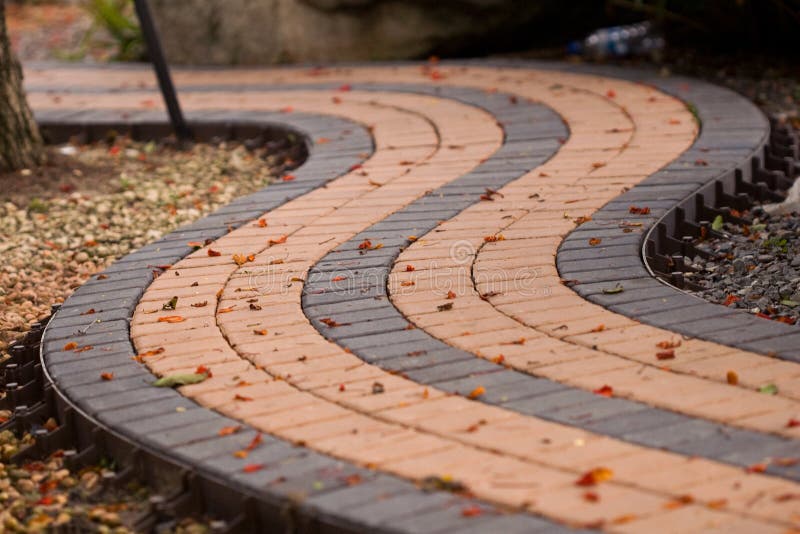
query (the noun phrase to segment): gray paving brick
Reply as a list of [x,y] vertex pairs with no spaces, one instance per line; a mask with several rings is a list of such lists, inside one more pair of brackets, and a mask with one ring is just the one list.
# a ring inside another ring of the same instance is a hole
[[640,405],[640,410],[611,415],[603,418],[597,418],[582,424],[587,430],[595,431],[603,434],[621,438],[650,446],[658,446],[657,438],[650,435],[646,431],[653,428],[665,427],[690,420],[689,417],[676,413]]
[[449,381],[475,374],[479,374],[483,375],[502,371],[502,367],[481,359],[473,359],[441,364],[409,371],[404,374],[412,380],[428,384],[435,384],[439,382]]

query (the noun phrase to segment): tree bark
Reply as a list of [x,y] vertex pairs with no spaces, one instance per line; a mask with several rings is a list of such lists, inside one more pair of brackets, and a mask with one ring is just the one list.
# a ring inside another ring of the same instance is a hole
[[11,50],[5,19],[5,0],[0,0],[0,171],[10,171],[34,166],[41,163],[43,158],[42,140],[22,88],[22,68]]

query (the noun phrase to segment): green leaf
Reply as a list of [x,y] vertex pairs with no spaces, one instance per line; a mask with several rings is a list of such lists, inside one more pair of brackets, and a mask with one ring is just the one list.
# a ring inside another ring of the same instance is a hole
[[173,296],[169,301],[162,306],[162,310],[175,310],[177,306],[178,298],[177,296]]
[[780,303],[786,306],[793,307],[800,305],[800,303],[797,302],[789,299],[785,299],[780,301]]
[[778,389],[776,385],[771,383],[760,387],[757,392],[770,395],[775,395],[778,393]]
[[606,288],[601,291],[605,294],[618,294],[623,292],[625,288],[621,285],[619,284],[612,288]]
[[176,374],[163,377],[152,384],[157,387],[173,387],[183,385],[195,384],[202,382],[208,378],[208,374],[188,373],[190,374]]
[[722,230],[724,221],[723,222],[723,218],[721,215],[717,215],[713,221],[711,226],[711,230],[718,231]]

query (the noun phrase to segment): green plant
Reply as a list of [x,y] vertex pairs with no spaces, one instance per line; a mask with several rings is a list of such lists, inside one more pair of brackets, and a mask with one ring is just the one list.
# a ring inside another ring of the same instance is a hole
[[133,61],[145,59],[145,48],[141,30],[134,12],[132,0],[84,0],[84,6],[91,16],[93,20],[92,28],[87,33],[87,38],[91,37],[98,31],[104,31],[113,39],[116,49],[113,59],[123,61]]

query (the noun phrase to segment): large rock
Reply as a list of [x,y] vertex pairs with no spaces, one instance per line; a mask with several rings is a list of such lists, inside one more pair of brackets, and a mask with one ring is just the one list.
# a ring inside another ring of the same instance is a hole
[[150,0],[160,30],[164,47],[170,62],[202,64],[263,64],[306,61],[381,60],[425,57],[434,52],[443,54],[478,53],[493,48],[493,44],[519,34],[540,10],[540,2],[533,0]]

